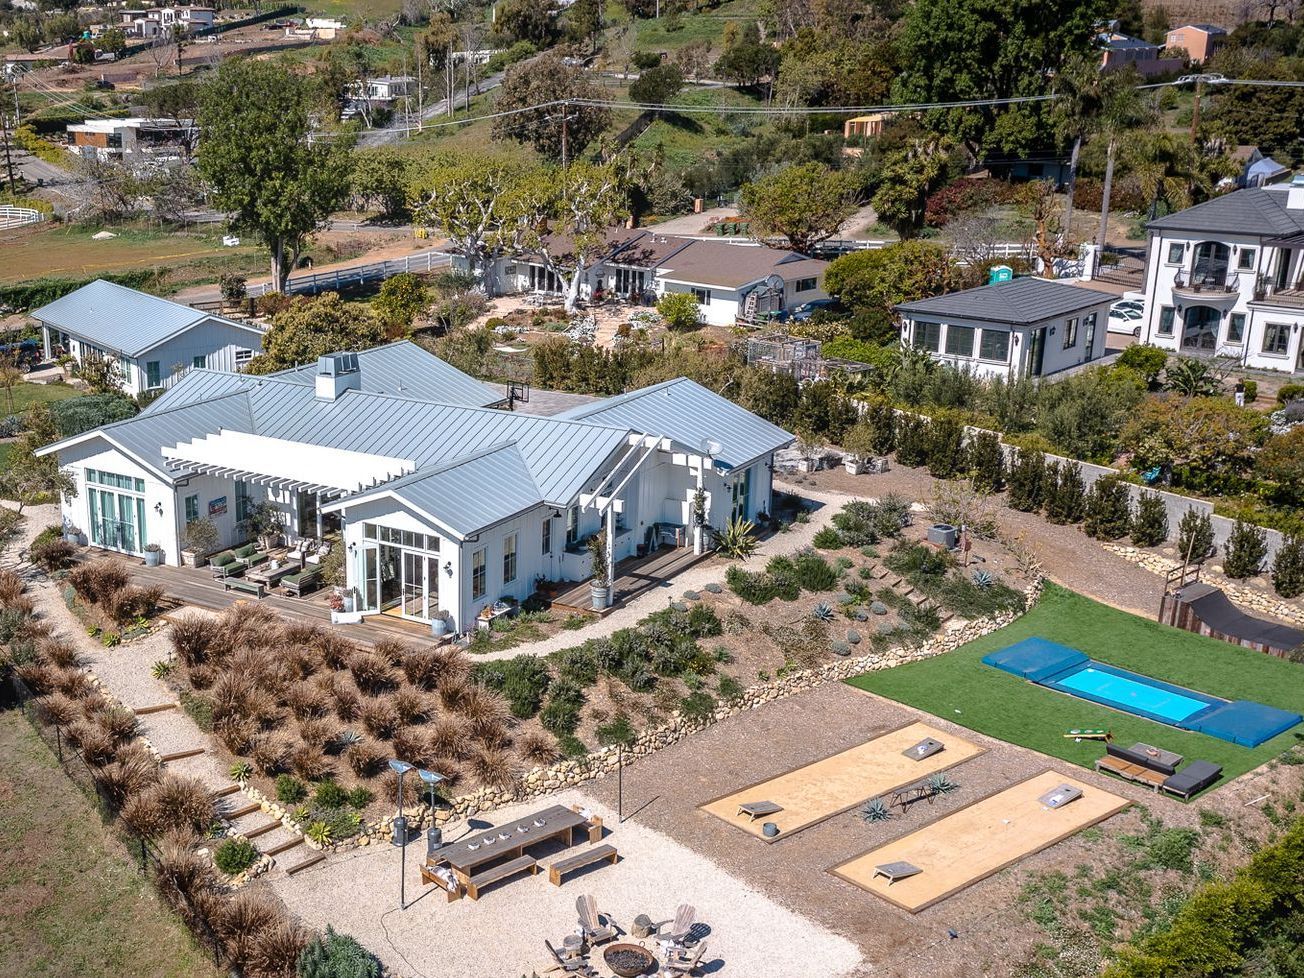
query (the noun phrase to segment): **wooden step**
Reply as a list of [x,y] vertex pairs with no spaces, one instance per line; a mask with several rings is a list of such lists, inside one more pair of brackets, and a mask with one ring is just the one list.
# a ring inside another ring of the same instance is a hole
[[205,753],[206,749],[201,747],[192,749],[177,751],[160,756],[160,760],[165,763],[201,755]]
[[218,799],[232,795],[240,791],[241,789],[239,784],[232,784],[212,792],[212,798]]
[[264,854],[268,856],[275,856],[303,844],[303,839],[299,836],[295,836],[291,841],[284,842],[265,850]]
[[179,708],[179,703],[164,703],[135,709],[134,712],[137,716],[143,716]]
[[223,817],[229,820],[236,819],[251,814],[260,810],[262,806],[258,803],[253,802],[226,813],[221,813]]
[[249,830],[241,833],[246,839],[253,839],[283,826],[279,820],[273,820],[269,822]]
[[317,852],[312,856],[305,860],[292,866],[286,867],[286,874],[292,875],[300,871],[325,860],[327,856],[323,853]]

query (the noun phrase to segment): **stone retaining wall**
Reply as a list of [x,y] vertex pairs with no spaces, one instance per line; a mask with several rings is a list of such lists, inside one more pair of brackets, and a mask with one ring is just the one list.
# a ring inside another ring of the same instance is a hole
[[[1003,612],[989,618],[967,621],[953,620],[940,633],[917,647],[902,646],[856,658],[840,659],[815,668],[793,672],[747,689],[738,700],[717,706],[712,715],[702,720],[688,720],[677,712],[662,725],[641,734],[629,748],[606,747],[576,759],[562,761],[529,771],[514,789],[482,788],[457,798],[434,813],[437,826],[577,786],[616,771],[621,762],[653,754],[717,722],[781,699],[870,671],[881,670],[943,654],[1009,625],[1023,612]],[[393,817],[388,815],[364,828],[358,835],[327,847],[338,850],[384,842],[391,838]],[[424,804],[403,809],[410,829],[421,830],[429,823],[430,809]],[[1043,591],[1039,580],[1025,589],[1025,610],[1035,606]]]

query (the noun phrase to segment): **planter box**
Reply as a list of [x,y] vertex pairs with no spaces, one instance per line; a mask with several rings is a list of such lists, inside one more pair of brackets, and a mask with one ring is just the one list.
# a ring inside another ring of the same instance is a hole
[[361,623],[363,619],[363,612],[347,611],[331,611],[331,622],[334,624],[354,624]]
[[190,551],[184,550],[180,553],[184,564],[197,568],[202,568],[208,564],[208,555]]

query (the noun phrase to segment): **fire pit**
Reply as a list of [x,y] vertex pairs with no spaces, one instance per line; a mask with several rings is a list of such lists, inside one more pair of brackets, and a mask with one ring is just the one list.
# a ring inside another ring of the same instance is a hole
[[603,958],[607,965],[614,973],[622,978],[632,978],[645,972],[655,963],[655,958],[651,951],[639,945],[627,943],[616,943],[604,949]]

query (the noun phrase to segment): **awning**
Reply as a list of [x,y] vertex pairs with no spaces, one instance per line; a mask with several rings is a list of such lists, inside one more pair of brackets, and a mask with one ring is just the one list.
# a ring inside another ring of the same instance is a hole
[[224,430],[162,450],[169,465],[203,474],[234,478],[276,489],[328,495],[359,492],[415,471],[415,462],[409,460],[297,442],[231,430]]

